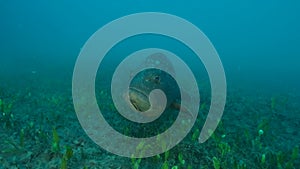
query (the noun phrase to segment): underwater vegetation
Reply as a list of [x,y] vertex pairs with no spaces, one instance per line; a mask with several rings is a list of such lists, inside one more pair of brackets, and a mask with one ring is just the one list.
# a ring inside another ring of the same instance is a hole
[[[198,138],[209,108],[209,101],[205,100],[201,101],[199,115],[193,128],[183,141],[167,152],[148,158],[125,158],[114,155],[102,149],[88,138],[79,124],[74,111],[71,98],[69,92],[53,91],[49,92],[51,86],[42,86],[21,91],[7,90],[1,90],[0,101],[0,134],[1,138],[0,145],[0,163],[2,168],[58,168],[62,169],[73,168],[87,169],[92,168],[124,168],[141,169],[146,168],[169,169],[227,169],[243,169],[247,168],[254,169],[295,169],[300,166],[299,152],[300,134],[298,130],[300,122],[298,105],[287,104],[289,99],[297,99],[287,95],[261,96],[257,97],[241,92],[230,91],[223,118],[218,127],[209,140],[202,144],[198,144]],[[123,124],[116,130],[127,135],[142,135],[136,126],[121,121],[118,117],[108,116],[109,120],[114,121],[118,124]],[[111,102],[107,101],[110,97],[108,88],[98,92],[98,101],[102,103],[103,109],[111,114],[116,111]],[[142,143],[137,147],[137,151],[142,153],[146,147]],[[147,132],[157,134],[158,130],[147,128]],[[162,141],[163,146],[169,144]],[[160,127],[166,127],[163,123]]]

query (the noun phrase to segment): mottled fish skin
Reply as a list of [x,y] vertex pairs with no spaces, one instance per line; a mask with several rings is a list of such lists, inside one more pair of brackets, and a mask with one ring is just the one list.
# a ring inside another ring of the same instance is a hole
[[[129,90],[129,94],[130,102],[136,110],[143,112],[146,111],[150,108],[149,95],[152,90],[157,89],[161,89],[165,94],[167,98],[167,107],[169,107],[175,100],[180,98],[180,92],[176,89],[178,89],[176,82],[172,77],[172,76],[165,72],[161,70],[157,69],[148,69],[139,73],[135,76],[131,82]],[[149,66],[163,66],[169,71],[173,71],[173,67],[166,57],[162,54],[158,53],[150,56],[145,61],[144,65]]]

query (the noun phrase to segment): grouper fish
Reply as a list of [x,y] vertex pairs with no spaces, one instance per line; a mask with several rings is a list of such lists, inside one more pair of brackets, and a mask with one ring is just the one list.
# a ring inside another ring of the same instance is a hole
[[[166,108],[174,108],[178,110],[181,108],[180,103],[180,91],[174,78],[168,73],[159,69],[151,68],[152,69],[147,69],[137,74],[132,80],[130,84],[129,91],[129,96],[130,102],[135,109],[140,112],[146,112],[150,107],[149,95],[152,90],[156,89],[160,89],[165,93],[167,100]],[[147,57],[145,61],[144,65],[151,67],[156,66],[162,66],[169,72],[174,72],[174,68],[171,62],[164,55],[159,53],[155,53]],[[184,111],[188,112],[187,110],[183,108]]]

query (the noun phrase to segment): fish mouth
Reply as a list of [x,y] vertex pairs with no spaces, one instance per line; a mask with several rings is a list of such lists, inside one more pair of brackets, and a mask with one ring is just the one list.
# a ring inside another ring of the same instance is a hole
[[144,112],[150,109],[150,105],[151,106],[149,101],[149,97],[146,93],[142,91],[137,88],[133,87],[130,87],[129,90],[129,98],[130,102],[137,111]]

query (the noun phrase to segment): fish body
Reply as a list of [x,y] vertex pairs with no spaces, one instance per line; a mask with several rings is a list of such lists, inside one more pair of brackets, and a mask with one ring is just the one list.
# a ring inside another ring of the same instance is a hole
[[[175,79],[168,72],[155,68],[151,68],[142,71],[137,74],[132,80],[130,84],[129,91],[129,98],[132,105],[137,111],[144,112],[150,109],[151,105],[149,99],[150,92],[156,89],[159,89],[163,91],[167,99],[166,107],[170,107],[176,101],[180,98],[180,92]],[[163,66],[167,71],[174,71],[173,66],[169,60],[162,54],[157,53],[148,57],[143,65],[149,67],[159,67]]]

